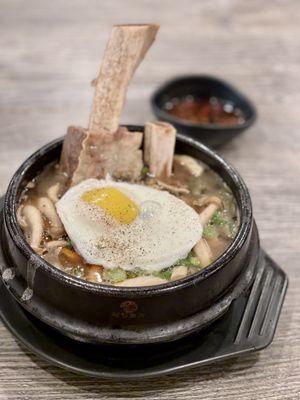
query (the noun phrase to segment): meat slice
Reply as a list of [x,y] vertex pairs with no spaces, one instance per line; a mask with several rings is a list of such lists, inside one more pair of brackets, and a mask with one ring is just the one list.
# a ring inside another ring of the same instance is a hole
[[89,130],[99,132],[103,131],[114,132],[118,129],[120,116],[123,109],[128,85],[136,69],[144,57],[147,51],[154,41],[159,26],[152,24],[142,24],[138,25],[117,25],[113,27],[111,35],[107,45],[99,74],[96,80],[95,88],[95,92],[89,124]]
[[129,132],[125,127],[120,127],[115,133],[101,132],[88,132],[82,143],[82,149],[79,158],[77,167],[74,171],[71,184],[75,185],[88,178],[105,178],[108,173],[114,178],[132,181],[139,178],[143,164],[142,159],[142,152],[140,149],[142,142],[142,132]]
[[80,152],[81,154],[83,140],[86,138],[88,132],[86,129],[76,126],[70,126],[67,131],[64,141],[60,161],[60,167],[62,171],[66,173],[71,178],[73,174],[78,167]]
[[200,164],[197,160],[192,157],[188,155],[175,155],[173,161],[173,166],[174,174],[176,174],[179,178],[180,176],[180,180],[188,180],[193,177],[198,178],[201,176],[204,171],[204,166]]
[[176,137],[176,129],[171,125],[164,122],[149,122],[145,124],[144,145],[144,161],[149,167],[150,173],[154,175],[157,178],[163,179],[171,176]]

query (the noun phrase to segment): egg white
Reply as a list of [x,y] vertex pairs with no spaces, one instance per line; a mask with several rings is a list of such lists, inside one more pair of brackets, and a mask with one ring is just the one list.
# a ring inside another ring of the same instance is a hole
[[[180,259],[185,258],[190,251],[202,236],[202,227],[197,213],[183,201],[165,191],[161,191],[147,186],[122,182],[116,182],[109,180],[88,179],[69,189],[56,204],[58,214],[75,249],[88,263],[100,265],[106,268],[113,268],[120,267],[126,270],[131,270],[138,268],[151,272],[157,271],[170,266]],[[90,189],[112,187],[119,189],[136,203],[139,209],[139,216],[130,224],[120,224],[104,210],[99,207],[84,202],[80,197]]]

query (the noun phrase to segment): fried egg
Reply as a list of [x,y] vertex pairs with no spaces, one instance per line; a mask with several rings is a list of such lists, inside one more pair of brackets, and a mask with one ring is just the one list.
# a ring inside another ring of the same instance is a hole
[[198,214],[184,202],[168,192],[142,185],[106,180],[88,179],[69,189],[56,204],[58,214],[75,249],[84,259],[87,263],[100,265],[109,269],[119,267],[125,270],[131,270],[138,268],[151,272],[157,271],[170,266],[180,259],[185,258],[193,247],[201,239],[202,229]]

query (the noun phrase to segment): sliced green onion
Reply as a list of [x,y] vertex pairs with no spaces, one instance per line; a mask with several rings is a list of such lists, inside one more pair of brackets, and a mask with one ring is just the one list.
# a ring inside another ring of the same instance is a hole
[[200,266],[200,262],[192,253],[188,253],[190,254],[184,259],[178,260],[175,264],[175,266]]
[[149,275],[148,273],[140,268],[135,268],[135,269],[130,271],[126,271],[127,279],[130,279],[135,278],[139,276],[142,276]]
[[152,274],[153,276],[167,280],[170,280],[172,274],[172,270],[169,268],[167,268],[160,271],[157,271]]
[[189,266],[200,266],[200,262],[197,257],[191,256],[190,255],[189,262]]
[[103,274],[104,280],[112,283],[116,283],[124,281],[127,278],[126,271],[120,268],[116,268],[112,269],[104,269]]
[[219,226],[223,226],[227,225],[229,221],[227,219],[223,218],[221,213],[218,211],[214,213],[210,221],[210,224]]
[[145,165],[143,166],[141,171],[142,175],[144,175],[148,174],[150,170],[148,166]]
[[215,227],[210,224],[207,224],[204,229],[203,232],[204,237],[207,238],[213,238],[218,237],[219,234],[218,233]]

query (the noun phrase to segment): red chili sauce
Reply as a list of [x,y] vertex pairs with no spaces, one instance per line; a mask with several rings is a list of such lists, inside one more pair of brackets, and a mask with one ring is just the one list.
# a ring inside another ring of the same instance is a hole
[[170,114],[178,118],[191,122],[201,124],[237,125],[243,123],[245,119],[242,111],[230,102],[213,96],[205,98],[199,98],[189,95],[181,98],[175,97],[164,104],[164,110]]

